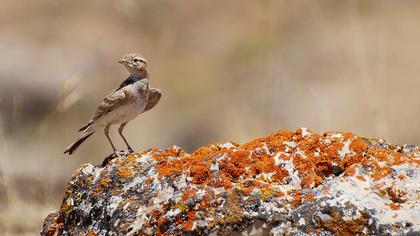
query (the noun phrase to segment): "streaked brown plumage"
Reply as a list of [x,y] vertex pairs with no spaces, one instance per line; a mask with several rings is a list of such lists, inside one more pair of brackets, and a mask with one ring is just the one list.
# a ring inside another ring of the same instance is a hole
[[120,86],[105,97],[99,105],[91,119],[86,125],[79,129],[81,133],[78,139],[67,148],[64,153],[72,154],[78,147],[82,143],[95,132],[96,132],[99,127],[104,127],[104,132],[114,152],[117,151],[108,134],[110,126],[114,124],[120,124],[118,131],[127,146],[128,150],[132,152],[132,149],[123,135],[122,132],[127,123],[138,115],[153,108],[159,101],[161,97],[161,93],[159,89],[149,87],[149,75],[147,69],[147,62],[141,55],[135,54],[128,54],[118,61],[119,63],[123,64],[130,73],[130,75],[126,80],[122,82]]

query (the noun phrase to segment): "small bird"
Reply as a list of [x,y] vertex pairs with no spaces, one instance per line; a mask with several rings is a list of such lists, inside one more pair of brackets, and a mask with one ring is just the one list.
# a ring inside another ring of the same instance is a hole
[[104,127],[104,132],[115,154],[118,155],[117,151],[109,136],[109,129],[112,124],[120,124],[118,131],[127,146],[128,151],[133,152],[133,150],[128,143],[122,132],[127,123],[142,113],[151,109],[158,103],[161,97],[161,93],[159,89],[149,87],[149,74],[147,70],[147,62],[145,58],[138,54],[129,54],[117,61],[126,67],[130,74],[128,78],[120,84],[120,86],[105,97],[97,108],[94,114],[90,120],[86,125],[79,129],[80,134],[76,141],[67,148],[64,153],[68,153],[70,155],[88,138],[100,128]]

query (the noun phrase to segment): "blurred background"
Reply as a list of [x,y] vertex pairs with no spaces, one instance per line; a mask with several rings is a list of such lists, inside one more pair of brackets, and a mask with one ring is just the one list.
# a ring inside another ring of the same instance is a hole
[[[300,127],[307,127],[315,132],[344,130],[368,137],[379,137],[393,143],[419,144],[420,86],[420,1],[288,1],[272,0],[246,1],[102,0],[81,1],[46,0],[28,1],[0,0],[0,235],[34,235],[39,232],[43,219],[49,212],[59,208],[69,178],[81,164],[88,162],[98,164],[112,151],[105,137],[100,131],[91,138],[70,158],[62,153],[78,135],[77,130],[89,120],[99,102],[128,76],[126,70],[115,62],[125,54],[134,52],[143,54],[148,60],[152,86],[162,90],[164,96],[156,107],[130,123],[125,130],[126,136],[136,150],[158,147],[165,148],[175,144],[190,152],[204,144],[226,140],[242,142],[268,134],[279,129],[295,130]],[[114,127],[111,131],[113,140],[121,148],[125,148]]]

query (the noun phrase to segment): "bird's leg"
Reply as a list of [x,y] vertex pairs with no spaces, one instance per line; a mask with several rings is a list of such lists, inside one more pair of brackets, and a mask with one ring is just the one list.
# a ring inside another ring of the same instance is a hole
[[109,129],[110,125],[107,125],[104,129],[105,136],[106,136],[111,145],[114,152],[115,153],[117,153],[117,151],[110,138],[108,132],[109,134]]
[[122,123],[124,124],[121,124],[118,130],[119,133],[122,138],[127,146],[127,148],[130,152],[134,152],[133,150],[128,143],[122,132],[127,123]]

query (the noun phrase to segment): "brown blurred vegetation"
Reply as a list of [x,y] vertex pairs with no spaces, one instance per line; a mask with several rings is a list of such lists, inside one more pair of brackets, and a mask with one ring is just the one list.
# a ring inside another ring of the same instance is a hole
[[[224,140],[241,142],[281,129],[295,130],[303,126],[317,132],[332,130],[344,130],[370,137],[380,137],[394,143],[420,143],[418,118],[420,114],[419,98],[420,50],[420,1],[288,1],[266,0],[254,1],[118,0],[72,1],[54,0],[22,1],[0,0],[0,235],[33,235],[39,231],[44,215],[58,208],[67,182],[74,171],[84,162],[100,163],[111,150],[102,133],[96,133],[70,159],[61,154],[77,135],[77,129],[89,119],[99,101],[126,77],[128,73],[115,61],[125,54],[133,52],[142,53],[149,61],[152,86],[163,90],[163,98],[156,108],[131,122],[126,130],[127,138],[137,150],[154,147],[164,148],[175,144],[191,151],[203,144]],[[123,148],[122,142],[113,129],[112,138]]]

